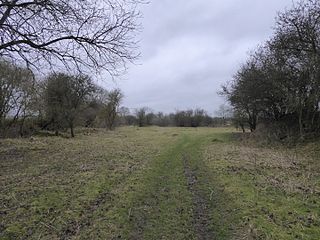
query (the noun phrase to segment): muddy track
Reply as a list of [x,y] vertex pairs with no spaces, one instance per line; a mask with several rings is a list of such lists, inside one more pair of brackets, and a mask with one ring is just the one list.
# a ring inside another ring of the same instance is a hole
[[197,187],[197,178],[195,172],[191,169],[190,164],[190,157],[187,153],[183,153],[182,157],[184,165],[184,173],[187,180],[188,186],[188,190],[191,192],[193,200],[193,219],[192,223],[198,240],[213,240],[214,238],[213,234],[209,229],[209,224],[208,205],[207,200],[203,197],[201,193]]

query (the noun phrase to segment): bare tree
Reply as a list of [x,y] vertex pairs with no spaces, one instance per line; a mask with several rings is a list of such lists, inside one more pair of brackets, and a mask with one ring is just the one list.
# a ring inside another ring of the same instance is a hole
[[107,101],[105,105],[105,109],[103,110],[105,117],[106,125],[108,129],[109,130],[113,130],[114,128],[116,118],[118,114],[118,109],[120,104],[123,97],[123,95],[120,89],[116,89],[114,90],[109,92],[108,96],[107,97]]
[[242,66],[236,74],[228,87],[224,87],[223,90],[229,101],[236,111],[237,117],[242,122],[246,118],[251,131],[255,130],[258,123],[269,123],[269,130],[277,129],[276,133],[281,139],[283,135],[289,136],[293,134],[303,139],[307,136],[320,135],[320,43],[320,2],[315,0],[300,0],[290,9],[278,14],[277,22],[275,28],[275,33],[270,40],[256,50]]
[[194,111],[191,109],[183,111],[176,111],[176,114],[175,112],[174,117],[175,125],[179,127],[190,127],[192,126],[193,116]]
[[129,125],[129,121],[126,120],[128,120],[127,118],[130,114],[130,109],[124,106],[123,106],[119,108],[118,113],[118,114],[120,118],[120,124],[125,125]]
[[137,123],[139,127],[143,127],[147,125],[147,115],[149,111],[149,108],[147,107],[143,107],[135,110],[135,114],[137,119]]
[[101,69],[106,69],[111,75],[118,74],[125,66],[125,62],[134,60],[137,57],[135,35],[138,28],[137,20],[139,13],[137,6],[141,0],[102,0],[96,1],[84,0],[0,0],[0,56],[8,58],[14,61],[23,60],[30,67],[35,67],[39,69],[47,62],[52,68],[64,66],[69,70],[94,68],[97,72]]
[[235,110],[233,113],[233,122],[236,128],[241,128],[242,132],[245,133],[245,128],[247,121],[247,116],[246,112],[245,112],[242,110]]
[[231,107],[225,104],[222,104],[218,107],[220,108],[216,111],[216,115],[222,118],[223,122],[223,125],[226,125],[226,120],[232,117],[233,113],[233,111]]
[[193,113],[192,127],[197,127],[206,125],[206,119],[208,115],[206,111],[204,109],[198,108],[194,110]]
[[70,129],[71,137],[74,137],[74,132],[75,122],[79,115],[80,109],[86,98],[95,90],[95,86],[92,82],[91,78],[87,76],[83,75],[75,76],[69,75],[62,73],[56,73],[49,76],[47,80],[47,85],[45,90],[46,106],[46,113],[48,120],[52,123],[57,134],[59,129],[68,127]]
[[301,0],[291,9],[279,14],[276,29],[276,35],[273,42],[273,47],[287,59],[287,65],[295,75],[291,80],[294,90],[290,101],[298,115],[300,137],[303,138],[306,131],[312,131],[319,130],[319,126],[316,122],[317,116],[319,114],[320,92],[320,41],[320,2],[316,0]]
[[22,116],[24,120],[27,115],[28,108],[31,102],[31,98],[35,83],[34,78],[32,72],[26,69],[12,64],[6,61],[1,60],[0,63],[0,129],[4,131],[6,127],[10,127],[12,125],[17,121],[20,116]]

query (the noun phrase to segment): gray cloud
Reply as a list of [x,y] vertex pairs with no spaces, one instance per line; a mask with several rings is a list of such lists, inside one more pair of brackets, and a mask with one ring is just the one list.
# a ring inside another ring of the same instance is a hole
[[230,80],[240,64],[245,60],[248,51],[264,41],[272,34],[276,13],[291,5],[293,0],[222,0],[154,0],[149,4],[144,6],[142,10],[144,17],[142,21],[143,29],[141,35],[141,47],[142,57],[137,65],[131,66],[127,75],[115,83],[116,87],[120,87],[125,93],[124,105],[133,108],[147,106],[155,110],[168,112],[180,109],[199,107],[205,108],[210,113],[214,112],[223,101],[217,94],[222,84]]

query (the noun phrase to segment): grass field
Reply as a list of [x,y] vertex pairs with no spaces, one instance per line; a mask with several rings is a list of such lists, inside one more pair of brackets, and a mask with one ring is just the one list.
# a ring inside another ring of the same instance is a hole
[[143,128],[125,127],[112,132],[101,130],[88,130],[79,132],[75,139],[56,137],[36,137],[29,139],[8,139],[0,141],[0,219],[0,239],[180,239],[273,239],[277,240],[298,239],[320,239],[320,144],[312,143],[293,148],[262,146],[235,139],[231,129],[195,128]]

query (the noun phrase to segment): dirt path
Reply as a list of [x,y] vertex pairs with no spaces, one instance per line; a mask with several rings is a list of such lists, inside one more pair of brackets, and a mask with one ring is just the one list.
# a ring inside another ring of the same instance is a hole
[[195,173],[190,166],[190,157],[187,153],[183,153],[182,157],[184,165],[184,170],[185,176],[187,180],[188,188],[192,195],[193,201],[193,225],[196,236],[198,240],[209,240],[214,239],[212,232],[210,232],[209,227],[208,203],[201,193],[197,187],[197,177]]

